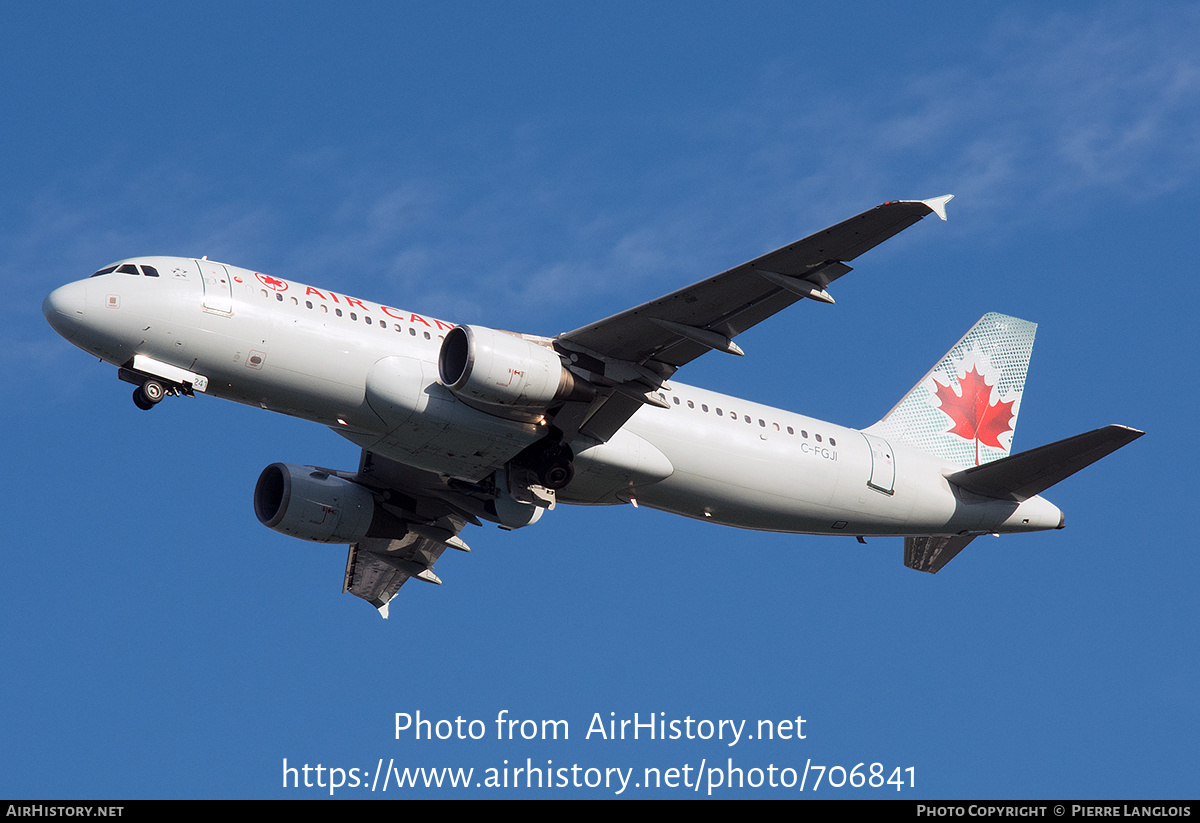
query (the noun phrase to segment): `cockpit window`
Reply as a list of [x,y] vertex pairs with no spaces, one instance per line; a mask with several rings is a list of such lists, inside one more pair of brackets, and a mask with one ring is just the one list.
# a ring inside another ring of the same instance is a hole
[[160,277],[159,273],[155,267],[148,265],[142,264],[139,272],[139,266],[131,264],[109,266],[96,272],[90,277],[95,277],[111,273],[115,271],[119,273],[137,275],[142,275],[150,277]]

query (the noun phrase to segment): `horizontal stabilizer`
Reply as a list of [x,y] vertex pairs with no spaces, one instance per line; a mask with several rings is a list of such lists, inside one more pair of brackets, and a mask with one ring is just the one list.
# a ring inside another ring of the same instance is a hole
[[1143,435],[1142,431],[1119,425],[1111,425],[952,474],[946,479],[967,491],[987,497],[1021,502],[1034,496]]
[[956,535],[952,536],[922,536],[905,538],[904,549],[905,549],[904,564],[916,570],[935,574],[971,542],[978,535]]

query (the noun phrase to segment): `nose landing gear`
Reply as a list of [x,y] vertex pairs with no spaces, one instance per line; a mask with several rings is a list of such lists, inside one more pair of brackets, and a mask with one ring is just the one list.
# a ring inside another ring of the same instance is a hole
[[139,409],[150,410],[167,396],[194,396],[194,390],[204,391],[209,383],[207,377],[150,358],[143,355],[137,355],[123,366],[119,367],[117,374],[119,380],[134,385],[133,401]]
[[159,403],[166,396],[167,391],[163,384],[156,379],[150,378],[135,389],[132,396],[133,401],[138,408],[144,410],[149,410]]

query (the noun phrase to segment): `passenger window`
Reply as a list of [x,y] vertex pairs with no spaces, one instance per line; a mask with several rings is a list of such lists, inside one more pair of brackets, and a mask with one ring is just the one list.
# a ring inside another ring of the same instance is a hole
[[832,438],[830,438],[829,441],[830,445],[836,447],[836,441]]
[[694,402],[690,400],[686,403],[689,409],[695,409]]

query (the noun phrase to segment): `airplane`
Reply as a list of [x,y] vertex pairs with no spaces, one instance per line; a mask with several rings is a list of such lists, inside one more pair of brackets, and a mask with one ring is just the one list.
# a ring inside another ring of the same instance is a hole
[[303,540],[349,545],[343,590],[368,601],[386,618],[390,601],[409,578],[441,584],[432,567],[446,549],[470,551],[460,534],[466,526],[491,522],[508,531],[532,525],[557,504],[644,506],[727,526],[775,532],[904,538],[904,564],[935,574],[979,535],[1064,528],[1064,514],[1040,493],[1144,433],[1113,424],[1021,453],[1010,454],[1036,325],[1004,314],[986,313],[880,421],[861,431],[676,382],[675,371],[710,350],[741,356],[735,336],[802,299],[832,305],[828,287],[852,269],[847,263],[932,213],[945,221],[948,195],[922,201],[891,201],[698,283],[554,338],[447,321],[203,258],[139,257],[119,261],[50,293],[42,308],[48,323],[67,341],[116,367],[139,409],[150,410],[168,396],[210,395],[321,423],[362,448],[356,472],[276,462],[263,469],[253,493],[254,512],[265,526]]

